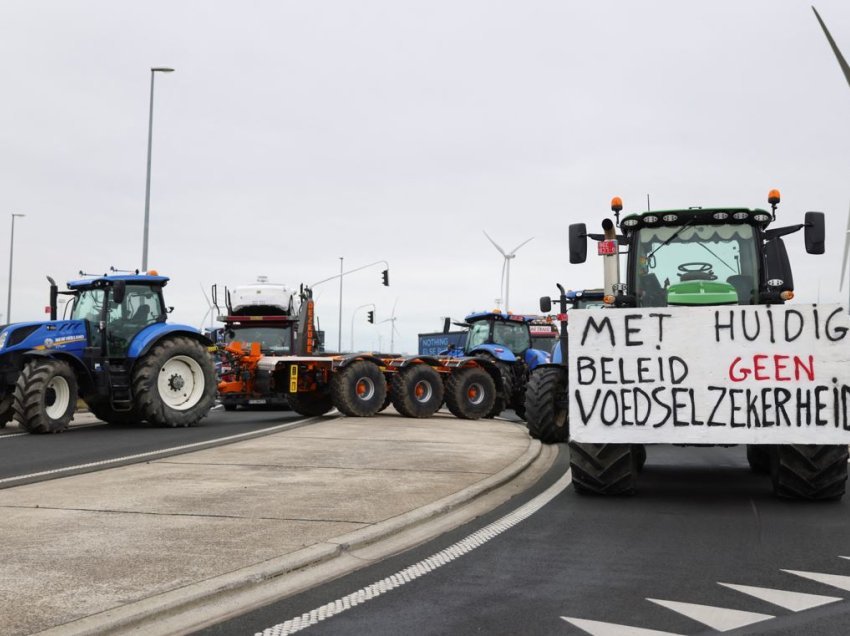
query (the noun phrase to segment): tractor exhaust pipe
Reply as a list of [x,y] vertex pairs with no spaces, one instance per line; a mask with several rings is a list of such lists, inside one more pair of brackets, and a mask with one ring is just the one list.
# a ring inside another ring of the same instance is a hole
[[614,223],[609,218],[605,218],[602,223],[605,241],[612,241],[613,247],[603,257],[604,279],[604,290],[606,295],[616,295],[618,291],[620,279],[619,247]]
[[49,299],[49,308],[50,320],[53,321],[57,320],[57,311],[58,287],[55,281],[49,276],[46,277],[50,284]]

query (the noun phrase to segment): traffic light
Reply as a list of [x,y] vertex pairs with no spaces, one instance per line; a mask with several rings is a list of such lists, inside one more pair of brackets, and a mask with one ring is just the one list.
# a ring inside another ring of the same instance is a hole
[[368,311],[367,314],[367,319],[370,324],[374,324],[374,311]]
[[382,270],[382,284],[385,286],[389,286],[389,271],[389,269]]

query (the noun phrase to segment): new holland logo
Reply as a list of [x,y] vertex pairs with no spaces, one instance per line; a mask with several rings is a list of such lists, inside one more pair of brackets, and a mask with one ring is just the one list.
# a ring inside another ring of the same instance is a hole
[[65,336],[57,338],[45,338],[43,346],[47,349],[66,346],[65,345],[73,342],[77,342],[85,340],[85,335],[74,335],[72,336]]

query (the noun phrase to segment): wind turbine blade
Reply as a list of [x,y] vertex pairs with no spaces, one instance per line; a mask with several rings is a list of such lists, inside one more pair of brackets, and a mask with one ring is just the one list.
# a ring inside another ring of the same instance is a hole
[[504,303],[505,279],[506,268],[508,261],[507,256],[503,261],[503,265],[501,273],[500,288],[500,303]]
[[534,239],[533,235],[531,238],[524,241],[515,247],[513,252],[512,252],[507,256],[512,256],[517,253],[516,252],[517,250],[530,241],[531,241],[535,240]]
[[393,306],[391,314],[391,318],[394,319],[395,317],[395,312],[397,305],[398,302],[398,298],[396,298]]
[[484,234],[488,239],[494,246],[503,256],[507,256],[507,255],[503,249],[484,231],[482,230]]
[[816,9],[812,5],[812,9],[823,31],[843,73],[849,85],[850,85],[850,66],[843,56],[822,19]]
[[202,283],[199,283],[203,295],[209,307],[213,306],[210,300],[205,291],[204,287]]
[[848,213],[848,222],[845,241],[844,252],[842,262],[840,285],[839,290],[843,289],[844,281],[848,265],[848,257],[850,250],[850,210]]

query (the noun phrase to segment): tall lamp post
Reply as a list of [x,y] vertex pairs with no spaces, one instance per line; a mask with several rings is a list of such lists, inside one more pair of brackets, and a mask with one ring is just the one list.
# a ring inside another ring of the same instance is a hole
[[144,223],[142,265],[142,271],[147,271],[148,253],[149,225],[149,214],[151,169],[152,131],[153,117],[154,91],[154,77],[157,72],[169,73],[174,71],[174,68],[160,67],[152,67],[151,72],[150,103],[149,108],[149,123],[147,153],[147,162]]
[[9,261],[9,271],[8,290],[6,314],[6,319],[7,323],[11,324],[11,303],[12,291],[13,269],[14,230],[16,217],[24,217],[26,214],[20,214],[12,213],[11,216],[10,254]]

